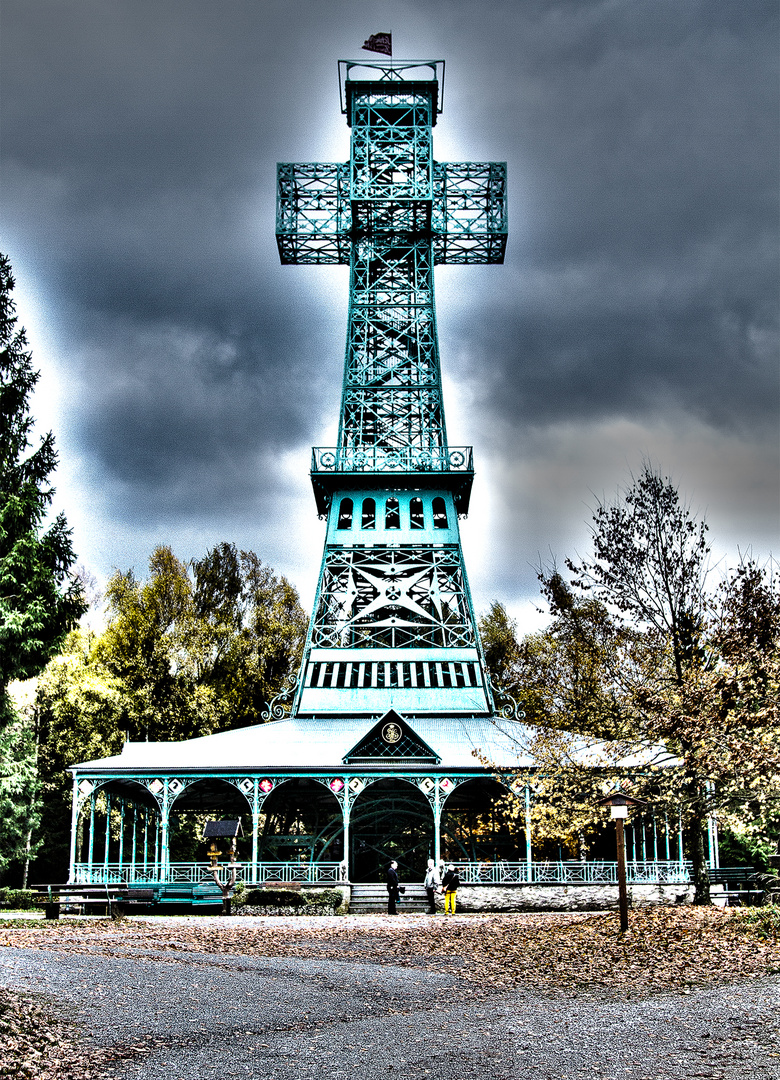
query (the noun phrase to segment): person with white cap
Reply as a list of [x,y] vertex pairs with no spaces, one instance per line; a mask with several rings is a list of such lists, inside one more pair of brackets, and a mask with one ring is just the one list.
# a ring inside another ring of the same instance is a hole
[[427,864],[427,868],[424,881],[424,887],[427,895],[428,903],[428,914],[436,914],[436,907],[435,898],[437,890],[440,888],[441,882],[439,872],[433,859],[428,859]]

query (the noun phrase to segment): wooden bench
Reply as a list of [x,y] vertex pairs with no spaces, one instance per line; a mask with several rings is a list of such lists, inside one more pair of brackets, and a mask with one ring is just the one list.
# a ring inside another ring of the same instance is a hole
[[63,910],[74,908],[80,909],[78,913],[84,914],[84,908],[102,908],[106,914],[114,917],[117,889],[104,885],[95,886],[83,885],[42,885],[31,887],[40,895],[34,902],[36,906],[43,907],[45,919],[58,919]]

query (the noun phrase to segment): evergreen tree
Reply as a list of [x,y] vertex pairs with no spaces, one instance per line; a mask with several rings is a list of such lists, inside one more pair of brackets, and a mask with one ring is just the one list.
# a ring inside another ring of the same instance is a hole
[[33,367],[24,329],[17,327],[16,307],[11,295],[15,284],[9,259],[0,254],[0,727],[12,721],[14,714],[8,694],[10,680],[30,678],[41,671],[85,609],[79,585],[70,573],[74,560],[70,530],[61,514],[45,529],[45,520],[54,492],[48,480],[58,461],[52,433],[45,434],[37,448],[30,452],[34,420],[29,410],[30,397],[40,375]]

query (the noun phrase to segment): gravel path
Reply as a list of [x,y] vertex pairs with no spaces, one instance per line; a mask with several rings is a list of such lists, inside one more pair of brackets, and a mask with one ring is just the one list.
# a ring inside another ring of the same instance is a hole
[[504,993],[475,998],[473,989],[445,973],[350,961],[254,957],[117,947],[114,954],[7,948],[0,953],[0,985],[55,997],[82,1028],[86,1042],[133,1055],[103,1068],[103,1075],[121,1080],[136,1080],[151,1074],[171,1080],[213,1080],[224,1077],[291,1080],[432,1076],[440,1080],[676,1080],[681,1076],[733,1080],[780,1080],[780,980],[775,976],[716,989],[622,1001],[607,1001],[586,995]]

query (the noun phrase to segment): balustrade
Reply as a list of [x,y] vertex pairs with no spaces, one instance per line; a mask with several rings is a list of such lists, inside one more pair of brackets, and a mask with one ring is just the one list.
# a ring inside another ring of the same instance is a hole
[[[551,884],[615,884],[617,880],[617,863],[612,861],[590,861],[512,862],[503,860],[495,862],[457,862],[462,885]],[[165,873],[158,864],[103,863],[76,863],[74,884],[196,884],[213,880],[210,870],[204,863],[184,862],[170,863]],[[340,882],[342,870],[339,862],[298,863],[264,861],[254,864],[247,862],[238,865],[237,880],[253,884],[269,882],[315,884]],[[626,865],[628,884],[685,884],[691,881],[691,862],[659,861],[628,861]],[[230,863],[222,862],[220,868],[230,867]]]

